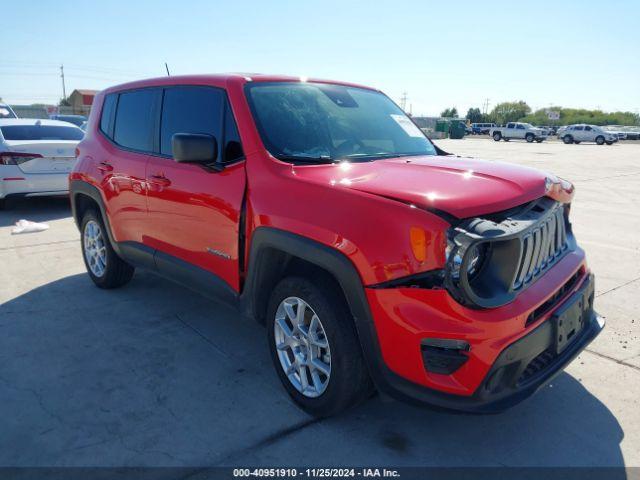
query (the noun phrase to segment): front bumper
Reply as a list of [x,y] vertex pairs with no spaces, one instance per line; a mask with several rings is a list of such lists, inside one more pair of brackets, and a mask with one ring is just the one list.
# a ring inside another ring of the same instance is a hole
[[[386,305],[387,321],[382,320],[371,291],[367,293],[372,307],[376,333],[379,340],[382,359],[372,373],[375,383],[380,391],[396,398],[456,410],[483,413],[500,411],[518,403],[532,394],[559,373],[600,333],[605,324],[592,309],[594,277],[587,272],[580,252],[568,256],[547,273],[544,278],[530,287],[528,294],[529,308],[511,318],[519,302],[527,301],[522,295],[508,306],[471,312],[460,307],[454,312],[446,312],[441,303],[431,310],[433,316],[406,297],[394,306]],[[469,360],[452,374],[441,374],[427,371],[420,352],[421,339],[438,337],[464,340],[470,344]],[[560,354],[553,351],[557,327],[553,317],[578,295],[587,296],[589,308],[583,312],[583,327],[568,346]],[[529,324],[530,315],[553,296],[559,285],[566,284],[567,268],[571,277],[578,278],[547,312]],[[388,322],[388,312],[396,316]]]

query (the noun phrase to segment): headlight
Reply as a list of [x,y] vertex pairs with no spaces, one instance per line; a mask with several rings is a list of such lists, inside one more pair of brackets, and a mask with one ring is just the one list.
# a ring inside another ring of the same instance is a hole
[[468,248],[464,246],[457,246],[453,241],[449,240],[447,244],[446,254],[452,278],[457,281],[460,277],[460,271],[464,258],[469,257],[466,267],[468,279],[472,280],[482,267],[486,256],[489,244],[485,242],[480,244],[475,244]]

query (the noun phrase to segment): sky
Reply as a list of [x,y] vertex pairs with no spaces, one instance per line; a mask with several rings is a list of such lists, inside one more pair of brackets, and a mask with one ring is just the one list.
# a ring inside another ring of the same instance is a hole
[[3,2],[0,39],[3,46],[0,58],[0,98],[13,104],[56,103],[63,96],[59,65],[64,65],[67,94],[77,88],[98,89],[136,79],[165,75],[165,61],[173,74],[237,72],[278,73],[349,81],[379,88],[399,103],[406,91],[408,108],[415,115],[437,115],[446,108],[455,106],[463,116],[469,107],[490,108],[503,101],[524,100],[534,109],[555,106],[639,112],[640,108],[640,0],[526,1],[404,0],[386,1],[241,1],[161,1],[107,0],[99,1],[26,0]]

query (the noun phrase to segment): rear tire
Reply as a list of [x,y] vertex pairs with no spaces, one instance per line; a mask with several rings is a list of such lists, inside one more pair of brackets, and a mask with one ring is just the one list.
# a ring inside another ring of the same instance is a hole
[[533,134],[529,133],[527,135],[526,133],[525,139],[528,143],[532,143],[534,141],[535,137]]
[[121,287],[130,281],[136,269],[118,257],[111,244],[105,227],[101,217],[96,211],[90,209],[85,212],[81,224],[81,244],[83,257],[87,271],[92,280],[98,288],[109,289]]
[[573,138],[569,135],[567,135],[562,138],[562,139],[565,144],[572,144],[573,142]]
[[273,362],[281,382],[291,397],[303,410],[316,417],[325,417],[337,414],[369,398],[374,388],[368,373],[359,342],[353,318],[340,289],[329,280],[314,278],[313,282],[304,277],[290,276],[280,281],[272,292],[267,312],[267,327],[269,346]]
[[595,140],[596,144],[599,145],[603,145],[605,142],[605,140],[603,136],[597,136]]
[[497,142],[501,140],[502,136],[500,132],[495,132],[493,135],[493,140]]

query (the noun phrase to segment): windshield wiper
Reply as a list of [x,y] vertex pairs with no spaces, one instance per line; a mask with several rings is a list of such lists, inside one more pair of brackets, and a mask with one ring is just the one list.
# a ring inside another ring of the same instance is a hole
[[297,155],[279,154],[274,156],[281,160],[285,161],[289,161],[297,163],[312,164],[329,164],[336,163],[339,161],[327,155],[316,156],[306,155]]
[[371,154],[359,153],[351,154],[341,158],[344,159],[358,159],[371,160],[383,158],[392,158],[412,156],[416,156],[425,155],[424,153],[399,153],[381,152]]

